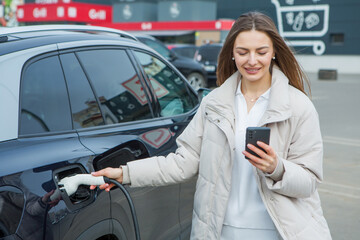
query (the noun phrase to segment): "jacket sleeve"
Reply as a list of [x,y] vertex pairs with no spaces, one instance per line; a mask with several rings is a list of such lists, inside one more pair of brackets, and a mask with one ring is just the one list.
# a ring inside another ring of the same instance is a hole
[[[130,183],[132,187],[157,186],[172,184],[184,181],[193,177],[198,173],[199,165],[199,155],[201,151],[201,147],[203,131],[203,118],[202,116],[203,104],[201,104],[200,108],[183,132],[176,141],[178,147],[175,153],[171,153],[166,156],[158,156],[135,161],[128,163],[126,167],[123,166],[125,183]],[[201,102],[203,103],[205,99]]]
[[278,193],[289,197],[302,198],[310,197],[316,190],[317,185],[322,181],[323,177],[322,167],[323,161],[323,146],[319,123],[318,115],[310,100],[305,112],[300,115],[294,132],[292,135],[290,146],[288,150],[287,159],[283,159],[278,156],[279,163],[273,174],[266,177],[266,183],[268,188]]

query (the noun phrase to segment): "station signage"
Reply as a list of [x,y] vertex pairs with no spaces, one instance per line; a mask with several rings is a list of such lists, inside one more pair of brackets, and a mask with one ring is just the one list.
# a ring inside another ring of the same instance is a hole
[[35,3],[40,4],[52,4],[65,3],[69,3],[72,1],[70,0],[35,0]]
[[[71,22],[87,24],[113,28],[128,31],[194,31],[226,31],[230,30],[235,20],[226,19],[198,21],[165,21],[161,22],[157,21],[135,22],[113,22],[113,6],[109,5],[93,4],[80,2],[76,2],[71,0],[35,0],[35,2],[19,5],[17,9],[17,22],[55,22]],[[126,7],[126,13],[128,17],[133,13]]]
[[161,22],[132,22],[116,23],[112,23],[108,22],[103,24],[97,24],[97,25],[111,28],[120,29],[127,31],[159,31],[170,30],[174,31],[185,30],[203,31],[224,30],[230,30],[235,20],[210,20],[208,21],[183,21]]
[[73,2],[61,1],[61,3],[47,4],[26,4],[18,6],[17,13],[17,20],[20,22],[61,22],[66,21],[73,22],[96,23],[112,23],[112,7],[110,6],[94,4],[77,3]]

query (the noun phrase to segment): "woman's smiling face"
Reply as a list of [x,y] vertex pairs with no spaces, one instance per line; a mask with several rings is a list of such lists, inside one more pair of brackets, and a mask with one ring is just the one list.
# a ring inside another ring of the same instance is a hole
[[233,55],[237,68],[242,75],[242,79],[252,82],[258,81],[262,82],[271,80],[271,76],[269,70],[272,59],[275,55],[272,41],[269,36],[265,33],[260,31],[254,30],[249,31],[244,31],[239,33],[235,40],[233,50]]

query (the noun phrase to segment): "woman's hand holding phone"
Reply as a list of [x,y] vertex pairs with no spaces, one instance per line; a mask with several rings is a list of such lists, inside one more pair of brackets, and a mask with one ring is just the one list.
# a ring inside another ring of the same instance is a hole
[[253,165],[257,168],[266,173],[271,174],[275,169],[277,165],[277,157],[275,152],[273,148],[269,145],[270,141],[270,128],[266,127],[248,127],[246,130],[246,147],[243,153],[246,159]]
[[247,158],[250,163],[257,168],[262,171],[269,174],[273,173],[277,165],[277,156],[273,148],[269,145],[260,141],[257,141],[257,145],[263,149],[264,149],[264,151],[257,147],[252,144],[247,144],[247,147],[259,156],[259,157],[253,155],[246,151],[243,151],[243,153]]

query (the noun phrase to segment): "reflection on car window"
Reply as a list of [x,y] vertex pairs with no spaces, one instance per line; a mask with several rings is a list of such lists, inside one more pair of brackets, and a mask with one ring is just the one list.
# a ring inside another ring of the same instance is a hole
[[92,90],[86,77],[76,57],[73,53],[66,54],[60,55],[60,57],[64,72],[66,81],[67,82],[70,99],[73,120],[74,124],[74,128],[84,128],[94,126],[103,125],[104,123],[99,107]]
[[128,56],[124,50],[116,49],[107,49],[103,50],[93,50],[76,52],[89,78],[93,85],[95,92],[100,100],[106,124],[110,124],[137,120],[150,118],[152,117],[147,96],[144,91],[143,86]]
[[21,91],[21,110],[20,133],[22,135],[27,134],[40,133],[52,131],[60,131],[72,129],[69,101],[64,78],[63,75],[58,56],[52,56],[40,60],[33,63],[27,67],[23,75]]
[[155,57],[151,55],[141,52],[135,52],[135,53],[144,69],[144,71],[149,79],[155,92],[160,104],[161,108],[161,116],[172,116],[184,113],[192,109],[194,105],[192,98],[187,90],[186,86],[182,79],[169,67],[161,61]]

